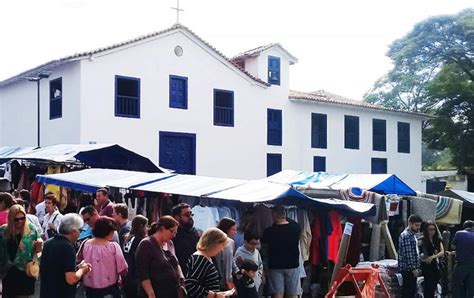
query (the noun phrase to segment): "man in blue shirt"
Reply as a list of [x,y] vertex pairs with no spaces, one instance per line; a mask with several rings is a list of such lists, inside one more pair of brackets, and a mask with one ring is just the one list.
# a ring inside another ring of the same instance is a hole
[[411,298],[415,297],[417,285],[417,278],[421,273],[420,269],[421,265],[417,240],[416,235],[419,231],[421,227],[422,221],[421,217],[417,215],[411,215],[408,220],[408,227],[403,231],[399,237],[398,266],[403,278],[402,294],[402,298]]
[[466,220],[463,226],[464,230],[456,232],[452,244],[455,248],[456,256],[456,264],[454,270],[452,279],[453,281],[453,297],[455,298],[474,297],[474,221],[470,220]]

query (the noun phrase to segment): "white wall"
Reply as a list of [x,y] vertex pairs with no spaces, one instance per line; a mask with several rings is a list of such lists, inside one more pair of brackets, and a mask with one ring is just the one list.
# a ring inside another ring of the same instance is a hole
[[[158,162],[159,131],[195,133],[197,143],[196,154],[197,158],[196,173],[200,175],[255,178],[266,176],[266,107],[285,98],[282,94],[276,96],[276,92],[282,92],[280,88],[266,88],[258,86],[244,75],[231,69],[227,64],[216,58],[206,49],[197,44],[186,34],[176,33],[171,36],[161,38],[129,49],[82,62],[82,127],[81,142],[95,141],[99,143],[110,143],[117,142],[151,158],[154,162]],[[141,119],[114,117],[114,78],[115,74],[141,78]],[[234,127],[213,126],[213,88],[234,90]],[[188,77],[188,110],[169,108],[169,74]],[[184,51],[183,57],[177,57],[172,50],[179,44]]]
[[[421,179],[421,121],[416,118],[399,113],[394,113],[349,106],[321,103],[296,101],[292,100],[287,103],[285,111],[287,120],[284,124],[283,139],[287,146],[283,158],[283,168],[313,171],[313,156],[326,156],[326,171],[331,172],[366,173],[371,173],[371,158],[387,158],[387,171],[398,176],[413,188],[422,190]],[[318,113],[327,114],[327,127],[328,131],[327,144],[327,149],[311,148],[311,113]],[[349,149],[344,149],[344,115],[359,116],[359,150]],[[386,120],[387,138],[387,150],[383,152],[372,150],[372,122],[373,118]],[[410,153],[398,153],[397,121],[410,123]]]
[[[79,89],[79,72],[78,63],[55,69],[49,79],[41,79],[40,84],[40,142],[41,146],[45,146],[60,143],[79,143],[79,100],[80,96]],[[37,83],[28,81],[26,79],[1,88],[0,99],[1,104],[0,115],[0,145],[5,146],[37,146]],[[49,81],[59,77],[63,77],[63,117],[58,119],[49,120]]]

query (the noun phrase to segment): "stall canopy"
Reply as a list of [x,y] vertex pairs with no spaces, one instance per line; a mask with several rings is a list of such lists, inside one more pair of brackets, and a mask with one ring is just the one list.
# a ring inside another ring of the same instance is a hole
[[466,191],[460,190],[449,189],[442,192],[438,193],[438,195],[445,196],[462,200],[463,201],[469,205],[467,206],[474,207],[474,193]]
[[51,184],[83,191],[93,192],[101,187],[114,187],[153,192],[159,192],[213,199],[237,201],[248,203],[270,202],[279,201],[290,204],[300,203],[313,205],[326,210],[337,210],[362,216],[373,216],[376,211],[375,205],[332,199],[317,199],[311,198],[296,190],[290,185],[270,182],[265,179],[257,180],[246,180],[236,179],[162,173],[148,173],[129,171],[105,169],[87,169],[80,171],[58,174],[38,175],[37,180],[42,183]]
[[335,190],[353,188],[358,188],[386,194],[413,195],[417,193],[395,175],[391,174],[346,174],[319,172],[307,172],[291,170],[285,170],[265,179],[272,182],[292,185],[295,189],[300,190],[324,189]]
[[155,173],[149,173],[133,171],[106,169],[85,169],[85,170],[49,175],[37,175],[36,179],[41,183],[50,184],[87,192],[94,192],[98,189],[104,187],[131,188],[146,183],[155,181],[173,176],[175,174]]
[[0,147],[0,164],[7,162],[13,158],[10,157],[17,155],[28,153],[34,150],[36,148],[34,147],[20,147],[2,146],[4,147]]
[[146,191],[168,193],[190,196],[203,197],[220,191],[238,186],[247,183],[248,180],[233,179],[227,178],[219,178],[202,176],[186,175],[175,175],[166,179],[150,183],[145,183],[139,186],[133,187],[131,189]]
[[149,172],[166,172],[158,167],[151,161],[147,158],[115,144],[60,144],[36,149],[29,152],[10,155],[10,159],[25,160],[36,162],[59,163],[74,163],[83,164],[90,167],[97,168],[119,169],[140,171]]

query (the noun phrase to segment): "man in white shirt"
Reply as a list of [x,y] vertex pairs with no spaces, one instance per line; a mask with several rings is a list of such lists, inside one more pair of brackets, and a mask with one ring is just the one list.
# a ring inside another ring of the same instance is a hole
[[50,194],[52,195],[48,195],[44,198],[45,208],[46,214],[44,218],[43,225],[42,223],[43,230],[42,239],[46,240],[52,237],[57,234],[58,227],[61,222],[63,216],[56,207],[57,202],[54,194]]

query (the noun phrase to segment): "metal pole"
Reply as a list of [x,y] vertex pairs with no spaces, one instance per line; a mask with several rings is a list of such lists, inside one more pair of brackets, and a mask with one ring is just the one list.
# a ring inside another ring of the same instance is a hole
[[37,82],[37,147],[40,147],[40,79],[38,79]]

